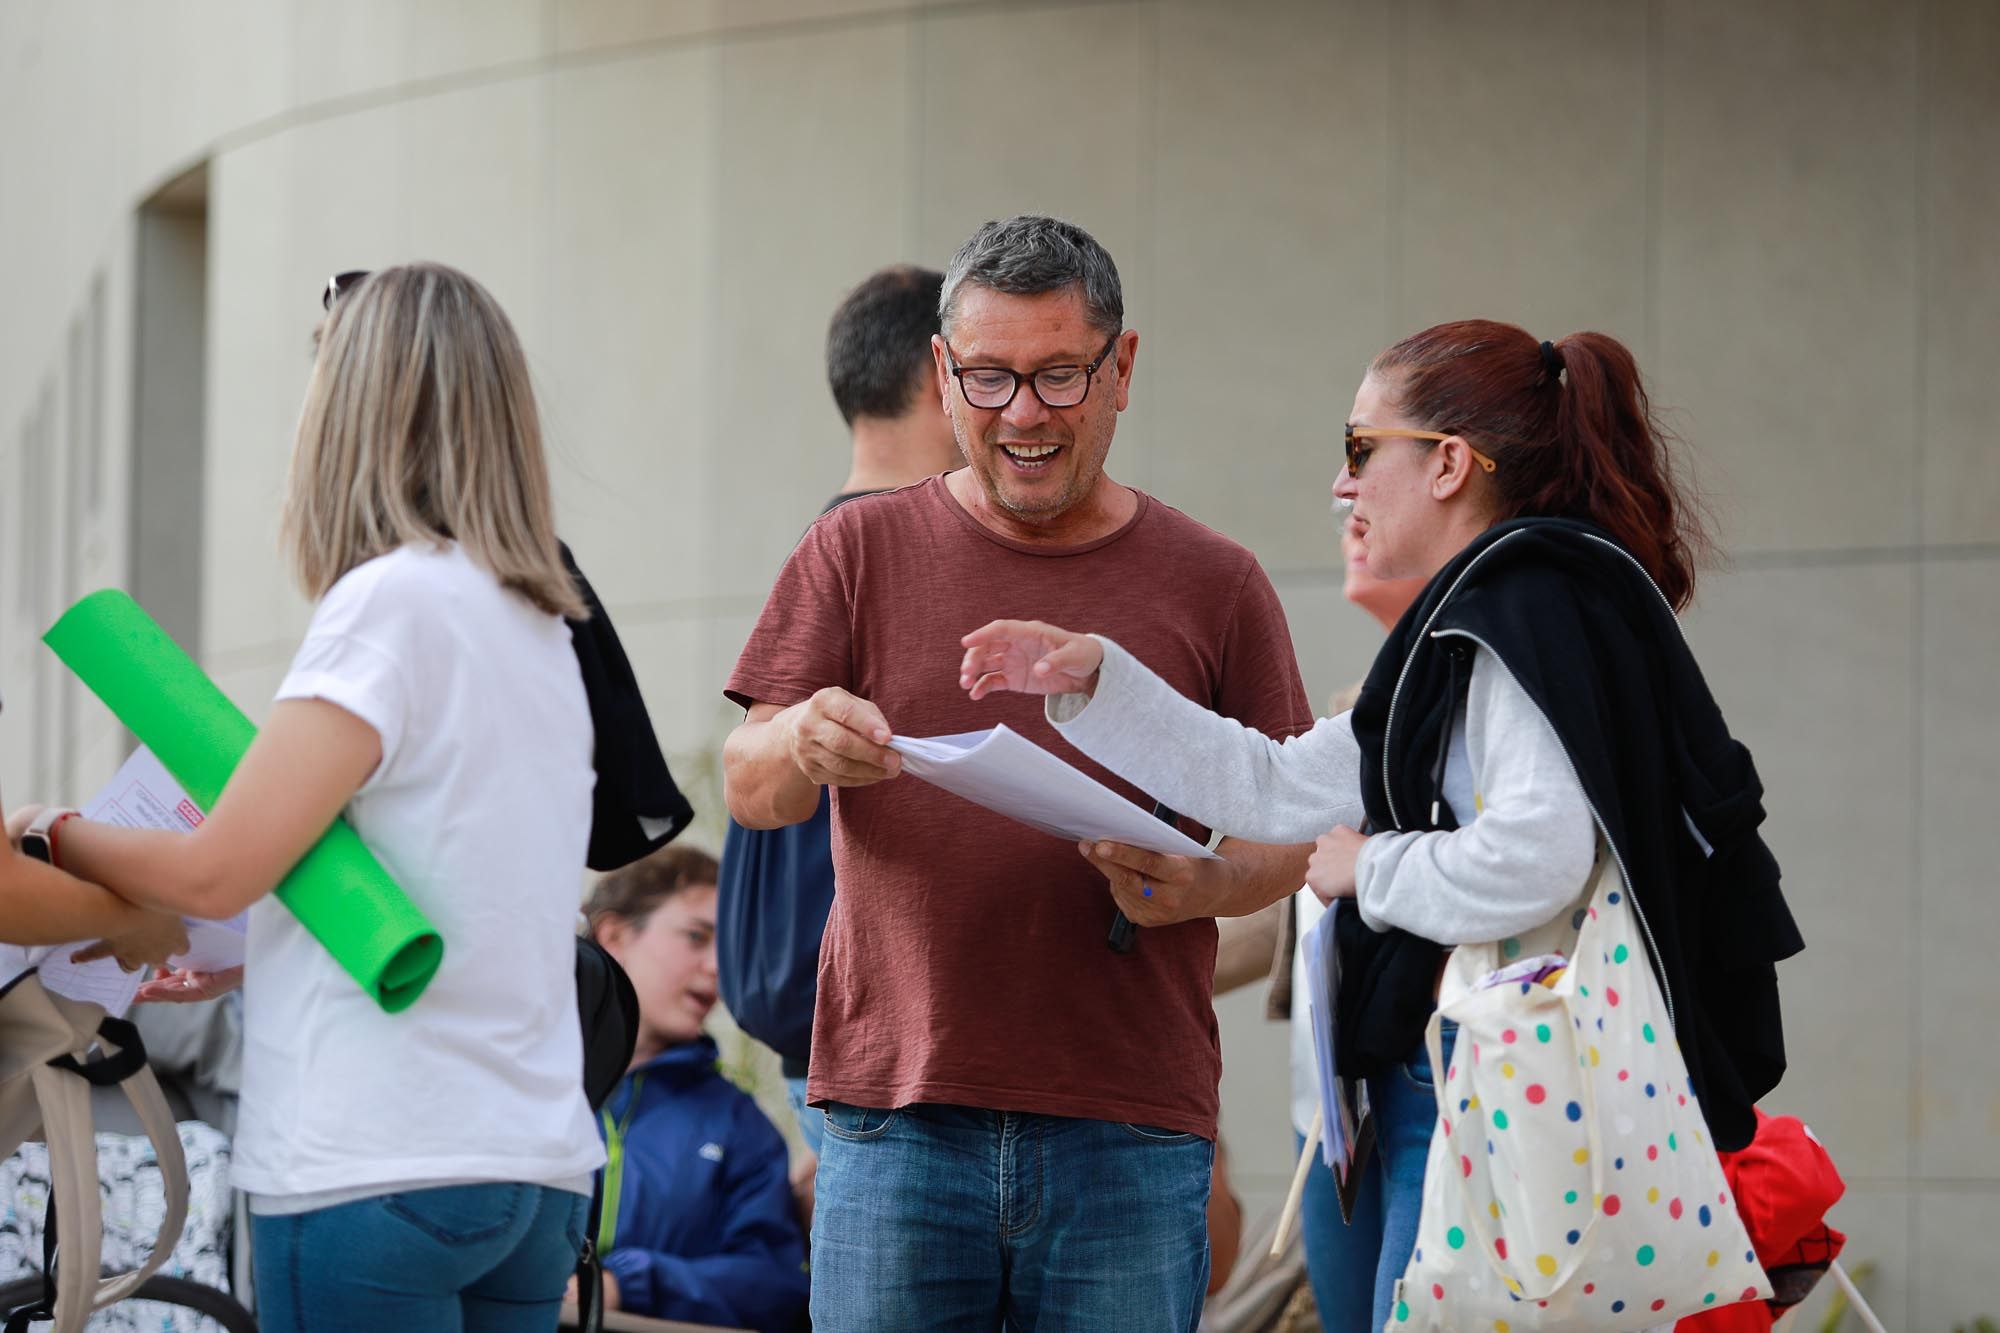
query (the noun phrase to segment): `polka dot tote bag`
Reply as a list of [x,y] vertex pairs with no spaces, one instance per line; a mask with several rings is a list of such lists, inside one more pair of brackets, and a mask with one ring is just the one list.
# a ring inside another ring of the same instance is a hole
[[[1638,1330],[1706,1309],[1770,1295],[1689,1085],[1663,994],[1649,961],[1643,924],[1603,843],[1596,871],[1572,912],[1522,937],[1452,951],[1428,1035],[1439,1113],[1428,1156],[1420,1224],[1413,1257],[1397,1290],[1388,1329],[1497,1333],[1534,1329]],[[1560,953],[1569,966],[1537,981],[1520,960]],[[1439,1016],[1459,1023],[1452,1065],[1441,1061]]]

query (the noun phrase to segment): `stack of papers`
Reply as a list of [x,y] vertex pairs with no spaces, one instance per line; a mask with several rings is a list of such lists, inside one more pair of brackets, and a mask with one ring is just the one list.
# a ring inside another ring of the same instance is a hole
[[[80,812],[88,819],[128,827],[190,831],[204,820],[204,814],[147,749],[141,746]],[[71,962],[69,956],[92,941],[78,941],[63,945],[34,947],[0,944],[0,983],[32,967],[39,968],[42,985],[51,992],[102,1005],[111,1016],[121,1016],[129,1009],[143,974],[126,972],[111,958],[80,964]],[[242,965],[244,960],[247,912],[223,922],[184,918],[189,938],[189,950],[169,961],[168,967],[213,971]]]
[[1113,841],[1165,854],[1215,860],[1217,855],[1142,808],[1002,724],[985,731],[927,738],[894,737],[888,744],[905,758],[904,771],[982,806],[1040,830],[1071,841]]
[[1322,1153],[1327,1164],[1334,1172],[1344,1215],[1351,1216],[1353,1196],[1359,1183],[1350,1179],[1357,1156],[1357,1126],[1367,1115],[1365,1085],[1352,1085],[1337,1075],[1335,1005],[1340,979],[1336,922],[1341,912],[1355,910],[1350,902],[1339,901],[1322,914],[1304,941],[1305,984],[1315,1051],[1315,1065],[1322,1111]]

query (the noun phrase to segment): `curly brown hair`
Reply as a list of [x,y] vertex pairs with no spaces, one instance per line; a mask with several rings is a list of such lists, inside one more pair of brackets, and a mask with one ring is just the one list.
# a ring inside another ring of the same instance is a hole
[[701,849],[689,845],[670,845],[599,879],[584,907],[593,936],[602,921],[613,916],[638,925],[664,903],[689,887],[717,885],[720,870],[716,858]]

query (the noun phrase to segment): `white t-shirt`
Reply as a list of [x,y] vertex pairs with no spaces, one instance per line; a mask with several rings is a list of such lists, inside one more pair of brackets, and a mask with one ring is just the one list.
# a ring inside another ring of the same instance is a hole
[[358,1196],[428,1183],[508,1179],[583,1189],[604,1156],[581,1085],[582,1050],[575,1000],[573,931],[591,816],[593,733],[582,679],[565,622],[509,592],[456,546],[408,546],[352,569],[324,595],[277,699],[327,699],[365,721],[379,733],[383,758],[345,812],[361,838],[444,939],[443,963],[420,998],[401,1014],[386,1014],[272,895],[250,909],[245,996],[245,1057],[234,1178],[267,1211],[292,1211],[304,1196]]

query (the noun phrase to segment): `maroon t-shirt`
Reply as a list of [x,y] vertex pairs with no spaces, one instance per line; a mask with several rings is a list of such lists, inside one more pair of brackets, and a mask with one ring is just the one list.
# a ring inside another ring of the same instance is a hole
[[[831,835],[837,887],[822,946],[809,1087],[811,1098],[884,1108],[923,1101],[1146,1124],[1214,1137],[1221,1058],[1211,998],[1217,932],[1211,919],[1141,930],[1133,953],[1117,956],[1105,944],[1115,907],[1103,878],[1066,840],[1037,831],[910,776],[833,793]],[[816,521],[787,562],[725,688],[734,701],[789,705],[836,685],[876,704],[897,734],[918,737],[976,731],[1001,722],[1149,809],[1152,801],[1072,748],[1044,721],[1042,698],[1005,692],[974,703],[957,684],[961,635],[996,618],[1040,619],[1113,638],[1192,699],[1277,738],[1305,731],[1313,721],[1280,603],[1248,550],[1141,492],[1135,516],[1111,536],[1060,549],[1017,543],[985,528],[936,479],[844,504]]]

